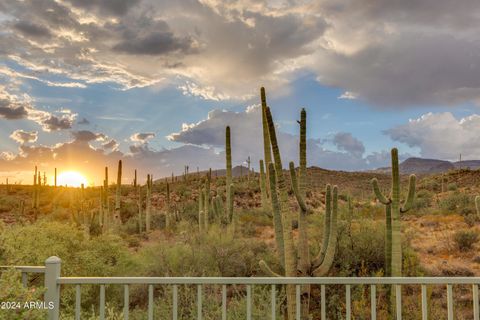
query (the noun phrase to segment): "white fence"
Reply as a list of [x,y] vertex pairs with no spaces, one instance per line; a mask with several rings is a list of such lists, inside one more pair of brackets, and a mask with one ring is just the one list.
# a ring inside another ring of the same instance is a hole
[[202,319],[203,286],[210,285],[222,285],[222,320],[227,320],[227,285],[246,285],[246,320],[252,320],[252,289],[254,285],[271,285],[271,299],[269,303],[271,308],[271,319],[277,319],[276,297],[278,285],[296,285],[296,318],[300,320],[301,310],[301,285],[320,285],[321,291],[321,319],[326,320],[326,285],[343,285],[345,289],[345,316],[347,320],[351,320],[351,285],[365,285],[370,286],[370,309],[371,319],[377,319],[377,295],[376,291],[378,285],[393,285],[395,292],[395,315],[397,320],[402,319],[402,285],[417,285],[421,287],[421,299],[422,320],[428,319],[427,285],[445,285],[447,293],[447,314],[448,320],[454,320],[454,308],[453,285],[472,285],[472,304],[474,320],[479,320],[479,305],[478,286],[480,282],[480,277],[394,277],[390,278],[372,277],[253,277],[113,277],[61,277],[61,259],[57,257],[50,257],[45,262],[45,266],[20,266],[14,267],[22,272],[22,283],[27,286],[27,273],[45,273],[45,303],[53,303],[54,308],[49,310],[48,319],[53,320],[58,320],[60,313],[60,287],[67,285],[73,285],[76,289],[75,319],[80,319],[81,305],[81,285],[99,285],[100,294],[99,309],[100,319],[105,319],[105,285],[124,285],[124,307],[123,311],[124,319],[129,319],[129,286],[141,284],[148,286],[148,320],[154,319],[154,285],[172,286],[172,319],[178,320],[178,286],[183,285],[197,285],[196,314],[198,320]]

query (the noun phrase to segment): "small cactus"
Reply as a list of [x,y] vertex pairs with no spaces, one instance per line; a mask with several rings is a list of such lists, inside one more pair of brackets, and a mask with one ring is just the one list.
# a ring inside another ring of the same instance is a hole
[[152,188],[153,182],[152,184],[153,179],[152,175],[148,174],[147,176],[146,189],[146,231],[147,233],[151,231],[151,216],[152,206],[151,202]]
[[121,200],[121,194],[122,174],[122,160],[118,160],[117,179],[116,187],[115,204],[115,214],[114,219],[115,223],[119,223],[120,221]]
[[480,196],[476,196],[475,199],[475,204],[477,216],[480,216]]

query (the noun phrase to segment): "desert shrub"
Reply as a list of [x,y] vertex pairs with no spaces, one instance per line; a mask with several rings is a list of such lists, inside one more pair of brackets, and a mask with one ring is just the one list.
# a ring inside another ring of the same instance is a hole
[[0,302],[7,303],[17,302],[21,304],[19,307],[7,308],[0,310],[0,320],[7,319],[25,319],[38,320],[47,318],[45,310],[33,308],[32,309],[24,308],[23,304],[27,302],[39,302],[43,301],[43,293],[44,291],[42,287],[35,287],[23,288],[21,281],[21,273],[12,268],[0,272]]
[[[62,276],[107,276],[124,275],[133,269],[133,261],[126,245],[120,237],[110,234],[105,234],[92,238],[83,230],[79,229],[72,225],[49,221],[41,221],[27,226],[16,226],[0,229],[0,265],[43,265],[48,256],[59,256],[62,260]],[[67,309],[74,306],[74,287],[66,286],[62,291],[62,301]],[[98,288],[86,288],[82,292],[82,299],[85,303],[94,304],[98,301]]]
[[440,200],[439,205],[439,207],[445,210],[449,211],[453,211],[458,209],[462,210],[463,208],[470,207],[473,205],[473,201],[469,195],[457,192],[453,192],[455,193],[451,193],[446,197]]
[[120,214],[122,222],[126,222],[127,221],[131,218],[138,215],[138,206],[137,202],[129,201],[122,201],[120,210]]
[[417,192],[416,200],[415,198],[414,205],[414,209],[424,209],[430,207],[432,203],[434,194],[426,189],[422,189]]
[[468,214],[463,216],[464,218],[465,223],[470,227],[473,227],[477,221],[478,219],[478,218],[476,214]]
[[447,186],[447,190],[450,191],[456,191],[458,188],[456,183],[449,183]]
[[467,251],[471,249],[472,249],[473,245],[478,242],[479,238],[479,236],[477,232],[470,230],[460,230],[455,232],[454,237],[454,241],[457,247],[460,251]]

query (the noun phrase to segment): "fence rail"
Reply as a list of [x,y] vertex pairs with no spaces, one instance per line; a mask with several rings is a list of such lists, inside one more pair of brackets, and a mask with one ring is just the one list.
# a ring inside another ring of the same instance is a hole
[[124,300],[123,317],[128,320],[129,312],[130,285],[148,285],[148,305],[147,314],[149,320],[154,319],[154,285],[166,285],[172,287],[172,319],[178,320],[178,285],[197,285],[197,307],[196,316],[198,320],[202,319],[204,285],[222,285],[222,302],[221,306],[222,320],[227,319],[227,285],[246,285],[246,319],[251,320],[253,307],[252,296],[253,285],[271,285],[271,293],[270,306],[271,319],[277,319],[276,307],[277,285],[295,285],[296,309],[296,319],[301,320],[301,289],[303,285],[320,285],[321,320],[326,320],[326,285],[343,285],[345,289],[345,319],[351,320],[352,316],[351,286],[356,285],[363,285],[370,286],[370,309],[371,319],[377,319],[377,285],[392,285],[395,293],[395,319],[402,320],[402,285],[419,285],[421,289],[420,295],[422,320],[428,320],[428,304],[427,285],[445,285],[447,294],[447,320],[454,320],[454,309],[453,286],[458,285],[471,285],[472,291],[472,304],[474,320],[480,320],[478,287],[480,283],[480,277],[393,277],[389,278],[371,277],[249,277],[61,277],[61,260],[57,257],[51,257],[46,260],[45,266],[34,267],[22,266],[15,267],[23,273],[45,273],[45,303],[52,303],[55,308],[49,309],[48,320],[58,320],[60,313],[60,289],[62,285],[74,285],[76,294],[75,305],[75,320],[80,319],[81,313],[81,285],[99,285],[100,294],[99,305],[99,315],[101,320],[105,319],[105,308],[106,300],[105,291],[106,285],[124,285]]

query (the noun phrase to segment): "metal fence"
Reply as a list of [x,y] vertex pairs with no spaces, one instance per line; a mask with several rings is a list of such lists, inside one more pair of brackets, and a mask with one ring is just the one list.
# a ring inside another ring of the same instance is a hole
[[49,310],[48,319],[53,320],[58,320],[60,313],[60,289],[62,285],[72,285],[76,287],[75,319],[80,319],[81,311],[81,285],[99,285],[100,292],[99,311],[100,319],[105,319],[105,285],[124,285],[124,307],[123,311],[124,319],[129,319],[129,285],[148,285],[148,320],[154,319],[154,285],[172,286],[172,319],[178,320],[178,286],[183,285],[197,285],[196,314],[198,320],[202,319],[203,286],[210,285],[222,285],[222,302],[221,306],[222,320],[227,320],[227,285],[246,285],[246,320],[252,320],[252,289],[254,285],[271,285],[271,299],[269,303],[271,308],[271,319],[277,319],[276,297],[278,285],[294,285],[296,289],[296,319],[301,320],[301,285],[319,285],[321,294],[321,319],[326,320],[326,286],[333,285],[343,285],[345,289],[345,319],[351,320],[352,314],[351,289],[353,285],[363,285],[370,286],[370,309],[371,319],[377,319],[377,285],[392,285],[395,291],[395,316],[397,320],[402,319],[402,285],[417,285],[421,287],[421,308],[422,320],[428,319],[428,308],[427,285],[445,285],[447,293],[447,320],[454,320],[454,308],[453,285],[472,285],[472,304],[474,320],[480,320],[478,288],[480,277],[394,277],[390,278],[372,277],[233,277],[61,277],[61,259],[57,257],[50,257],[45,262],[45,266],[32,267],[26,266],[14,267],[22,272],[22,280],[25,286],[27,282],[27,273],[45,273],[45,304],[52,303],[55,307]]

